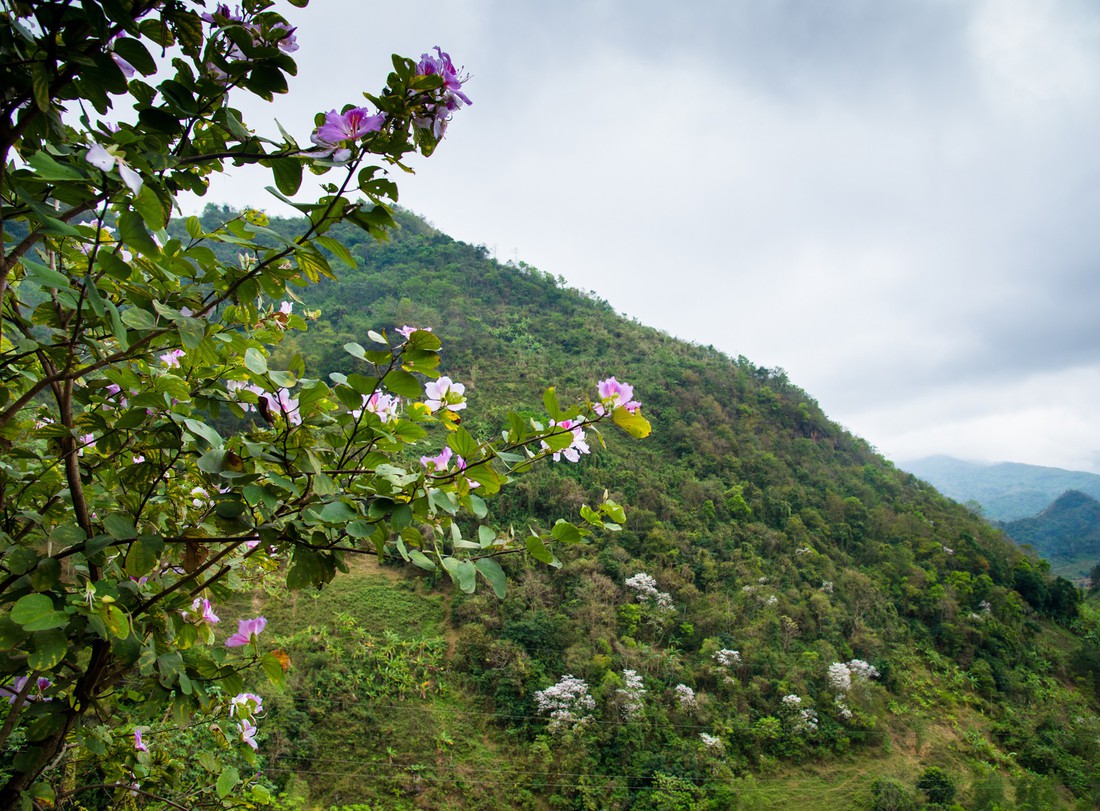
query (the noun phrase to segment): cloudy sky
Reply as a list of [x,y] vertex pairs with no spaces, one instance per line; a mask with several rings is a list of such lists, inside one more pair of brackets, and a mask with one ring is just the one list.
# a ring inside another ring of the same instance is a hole
[[[941,452],[975,460],[1009,460],[1100,472],[1100,6],[1088,0],[832,0],[728,0],[713,2],[456,0],[371,5],[352,0],[314,0],[310,9],[285,11],[300,27],[299,76],[277,105],[248,107],[248,122],[261,131],[274,116],[305,141],[315,112],[361,101],[360,92],[382,87],[392,51],[415,57],[438,43],[473,75],[466,87],[475,105],[458,113],[438,153],[401,181],[402,203],[457,239],[487,245],[501,261],[520,259],[608,299],[617,310],[678,336],[785,370],[835,419],[897,461]],[[239,175],[213,188],[212,198],[277,210],[257,189],[259,178]]]

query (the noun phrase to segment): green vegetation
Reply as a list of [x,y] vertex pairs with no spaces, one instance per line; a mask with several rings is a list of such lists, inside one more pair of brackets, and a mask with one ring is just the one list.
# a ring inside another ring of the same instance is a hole
[[[671,808],[903,807],[921,800],[921,774],[946,775],[964,808],[1026,808],[1040,794],[1049,807],[1089,807],[1100,798],[1098,697],[1100,612],[983,521],[885,460],[834,424],[783,373],[679,341],[616,315],[606,302],[572,291],[532,267],[495,264],[483,248],[455,242],[408,214],[398,214],[402,229],[382,246],[341,234],[359,265],[342,278],[300,291],[313,325],[283,345],[329,373],[343,370],[339,346],[373,328],[412,323],[431,326],[447,345],[440,369],[466,384],[477,430],[490,425],[501,400],[537,411],[544,381],[557,380],[562,391],[582,393],[611,370],[633,383],[656,429],[647,443],[627,449],[612,435],[603,453],[536,472],[495,502],[493,518],[503,524],[538,527],[604,492],[632,509],[625,529],[596,543],[562,550],[560,571],[533,568],[518,557],[500,558],[511,582],[507,599],[458,593],[432,575],[421,575],[415,588],[448,604],[446,674],[441,692],[425,700],[418,743],[392,735],[395,713],[365,734],[331,714],[326,721],[374,752],[387,745],[394,761],[434,768],[435,781],[393,783],[389,807],[439,807],[452,783],[418,745],[441,728],[454,743],[456,769],[476,773],[488,751],[495,760],[479,779],[493,788],[466,807]],[[554,728],[539,696],[568,676],[584,681],[590,699]],[[461,724],[447,725],[437,713],[441,700],[466,713]],[[630,710],[630,671],[641,680],[640,709]],[[829,669],[846,667],[851,686],[839,690]],[[376,792],[371,770],[359,770],[362,792]],[[311,803],[337,802],[314,781]],[[654,578],[652,590],[626,585],[640,573]],[[352,616],[377,636],[368,611]],[[879,675],[860,679],[861,660]],[[274,772],[276,789],[296,782]],[[310,674],[296,674],[304,691]]]
[[1050,562],[1051,570],[1081,582],[1086,579],[1090,571],[1100,560],[1100,501],[1078,491],[1067,491],[1038,515],[1004,523],[1000,526],[1016,543],[1029,545]]

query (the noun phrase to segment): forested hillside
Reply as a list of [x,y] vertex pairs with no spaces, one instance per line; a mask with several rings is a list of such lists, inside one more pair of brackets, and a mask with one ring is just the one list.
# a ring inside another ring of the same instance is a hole
[[546,385],[580,397],[609,375],[632,384],[654,428],[652,437],[629,444],[607,435],[607,448],[539,470],[493,503],[499,526],[548,525],[608,492],[628,511],[625,528],[587,544],[553,549],[555,568],[515,556],[500,559],[510,578],[506,600],[485,589],[468,596],[432,574],[360,567],[325,597],[256,597],[299,631],[282,639],[295,664],[288,693],[269,702],[268,773],[291,802],[373,802],[379,807],[590,808],[905,807],[953,798],[968,808],[1091,807],[1100,797],[1100,622],[1069,582],[1051,577],[1045,564],[1026,556],[997,531],[834,424],[783,372],[670,337],[617,314],[608,302],[572,290],[532,267],[496,264],[483,247],[457,243],[411,215],[400,214],[401,228],[386,245],[350,229],[338,234],[357,265],[299,292],[309,331],[288,336],[282,351],[301,354],[314,377],[349,370],[343,344],[405,324],[431,328],[443,340],[443,373],[465,384],[476,433],[498,432],[505,407],[538,409]]
[[1063,494],[1037,516],[1006,522],[1001,527],[1017,543],[1030,545],[1041,555],[1050,561],[1053,568],[1070,576],[1084,580],[1095,565],[1100,564],[1100,502],[1082,492],[1071,490]]

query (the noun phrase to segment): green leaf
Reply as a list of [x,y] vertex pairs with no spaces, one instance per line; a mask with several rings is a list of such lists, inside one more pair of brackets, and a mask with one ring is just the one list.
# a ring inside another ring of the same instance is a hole
[[494,592],[499,599],[504,599],[507,591],[507,578],[503,570],[497,562],[491,558],[483,558],[475,561],[474,565],[492,588]]
[[132,37],[121,37],[113,40],[112,48],[114,52],[146,77],[155,73],[157,69],[156,62],[139,39]]
[[465,593],[472,593],[476,587],[476,567],[469,561],[460,561],[453,557],[445,557],[442,561],[444,568],[455,584]]
[[47,181],[77,181],[86,180],[85,176],[73,167],[61,164],[46,152],[38,151],[27,161],[39,179]]
[[556,421],[560,419],[562,413],[559,404],[555,389],[554,387],[550,387],[545,390],[543,397],[544,406],[550,417]]
[[111,536],[117,540],[127,540],[136,537],[137,532],[133,522],[129,517],[113,513],[104,517],[103,521],[104,527]]
[[214,448],[219,448],[223,446],[224,441],[214,428],[202,422],[185,417],[184,422],[187,428],[191,433],[204,439]]
[[468,462],[473,461],[480,453],[481,448],[479,444],[469,433],[464,427],[458,426],[456,430],[450,433],[447,439],[447,445],[457,454],[462,457]]
[[387,389],[395,394],[412,399],[419,399],[422,393],[420,382],[415,376],[401,369],[393,369],[383,377],[382,383]]
[[529,554],[538,561],[551,565],[555,564],[555,558],[551,551],[547,548],[540,537],[531,534],[526,540],[526,546]]
[[357,268],[358,264],[352,255],[344,245],[337,239],[323,235],[315,237],[315,242],[332,253],[351,269]]
[[563,543],[577,543],[583,540],[585,533],[572,524],[563,519],[559,519],[552,528],[551,534],[554,539]]
[[612,413],[612,422],[634,438],[646,438],[651,432],[651,424],[638,412],[632,413],[625,408],[620,406],[614,409]]
[[33,97],[37,107],[44,112],[50,110],[51,100],[50,82],[51,78],[44,61],[35,61],[30,64]]
[[123,309],[120,314],[121,321],[126,325],[134,329],[141,330],[147,330],[154,329],[156,325],[155,318],[153,314],[136,306]]
[[62,661],[68,649],[68,638],[64,632],[56,629],[39,631],[33,635],[34,643],[34,649],[28,654],[27,663],[30,669],[37,671],[48,671]]
[[418,549],[411,549],[408,554],[409,559],[412,563],[420,568],[430,571],[437,569],[435,563]]
[[245,351],[244,362],[247,369],[255,374],[261,375],[266,373],[268,369],[268,365],[266,359],[260,350],[254,347],[250,347]]
[[134,577],[140,577],[153,569],[164,549],[164,540],[158,536],[142,536],[131,545],[125,560],[125,568],[127,573]]
[[297,193],[301,185],[303,174],[303,166],[301,161],[295,158],[281,158],[272,160],[269,165],[272,171],[276,186],[283,194],[291,196]]
[[126,615],[117,605],[111,604],[106,609],[105,625],[108,631],[114,636],[119,639],[126,639],[130,634],[130,630]]
[[270,683],[280,688],[285,685],[285,672],[281,662],[276,656],[269,652],[264,655],[260,661],[261,666]]
[[128,210],[120,214],[118,220],[118,230],[122,241],[143,255],[153,258],[159,257],[161,251],[147,231],[142,218],[136,211]]
[[29,594],[21,598],[13,605],[10,616],[12,620],[22,626],[25,631],[44,631],[61,627],[68,623],[69,616],[63,612],[55,610],[53,602],[49,597],[43,594]]
[[239,772],[234,766],[226,766],[222,771],[216,783],[216,790],[218,797],[224,799],[236,786],[239,782]]
[[154,231],[158,231],[164,228],[166,224],[166,213],[160,199],[148,184],[147,184],[142,186],[139,192],[133,199],[132,204],[141,216],[148,228]]
[[330,523],[345,523],[355,519],[361,518],[358,512],[347,504],[341,501],[334,501],[327,504],[320,510],[320,518],[324,521]]
[[20,260],[26,269],[26,279],[47,289],[67,289],[71,283],[69,277],[53,269],[29,259],[24,258]]

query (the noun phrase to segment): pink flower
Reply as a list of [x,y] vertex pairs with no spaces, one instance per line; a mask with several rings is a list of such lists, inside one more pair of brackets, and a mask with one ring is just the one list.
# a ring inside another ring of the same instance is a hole
[[633,414],[640,408],[640,403],[631,399],[634,392],[633,386],[617,381],[615,377],[611,377],[598,383],[598,393],[602,403],[595,405],[596,413],[603,415],[605,407],[612,410],[621,406]]
[[363,408],[354,410],[350,414],[358,419],[364,410],[379,417],[382,423],[386,423],[397,417],[397,410],[400,403],[400,399],[380,392],[376,392],[369,396],[363,395]]
[[406,340],[410,339],[413,333],[417,331],[421,331],[432,332],[432,327],[416,327],[405,325],[394,330],[403,336]]
[[[221,619],[214,613],[209,599],[201,598],[196,598],[192,604],[191,608],[192,612],[198,612],[201,620],[210,624],[217,624]],[[185,619],[188,613],[184,612]]]
[[454,382],[448,377],[441,377],[437,380],[428,382],[425,387],[425,392],[427,396],[425,403],[433,413],[441,408],[453,411],[458,411],[466,408],[464,394],[465,388],[463,384]]
[[244,692],[230,699],[229,710],[230,717],[238,716],[242,719],[252,719],[254,715],[263,712],[262,698],[256,694]]
[[149,750],[142,740],[142,733],[140,728],[135,727],[133,732],[134,736],[134,749],[142,752],[146,752]]
[[264,629],[266,625],[266,618],[261,616],[253,619],[243,620],[238,620],[238,631],[227,639],[226,644],[229,647],[241,647],[250,643],[253,637],[259,635]]
[[[559,428],[567,430],[571,429],[572,435],[572,442],[566,449],[552,453],[553,461],[558,462],[563,455],[567,461],[577,463],[581,454],[590,454],[590,449],[587,443],[584,431],[580,424],[584,418],[579,418],[575,420],[564,420],[559,423],[550,423]],[[540,443],[544,450],[549,450],[550,446],[545,442]]]
[[315,129],[310,140],[319,147],[320,151],[311,154],[320,157],[331,155],[336,162],[346,161],[350,156],[350,148],[340,146],[348,141],[355,141],[372,132],[379,131],[382,127],[386,118],[384,114],[370,115],[366,108],[352,108],[342,114],[332,110],[325,114],[325,123]]
[[96,445],[94,434],[85,434],[78,437],[78,442],[80,446],[78,450],[78,456],[83,456],[85,449],[94,449]]
[[159,356],[159,360],[170,368],[180,368],[180,360],[186,353],[181,349],[174,349]]
[[460,77],[451,60],[449,55],[436,46],[437,57],[425,53],[417,67],[417,74],[439,76],[443,79],[443,85],[436,93],[434,100],[424,105],[424,115],[414,118],[414,126],[424,130],[431,130],[435,139],[442,139],[452,113],[465,104],[472,104],[471,99],[460,89],[468,76]]
[[283,301],[280,305],[279,312],[282,314],[287,315],[291,314],[293,306],[291,301]]
[[[15,679],[10,687],[0,687],[0,696],[7,696],[10,704],[14,704],[18,695],[24,690],[31,675],[25,675]],[[38,677],[35,682],[36,691],[28,691],[25,700],[29,702],[40,701],[52,701],[51,697],[43,696],[43,691],[52,685],[50,679],[43,677]]]
[[258,750],[258,743],[254,740],[257,729],[252,723],[245,719],[238,724],[238,728],[240,732],[240,740],[247,744],[255,750]]
[[[425,467],[435,472],[441,472],[446,469],[453,455],[452,451],[449,447],[445,447],[438,455],[433,457],[423,456],[420,459],[420,463]],[[460,470],[465,468],[465,461],[460,457],[456,457],[458,466]]]

